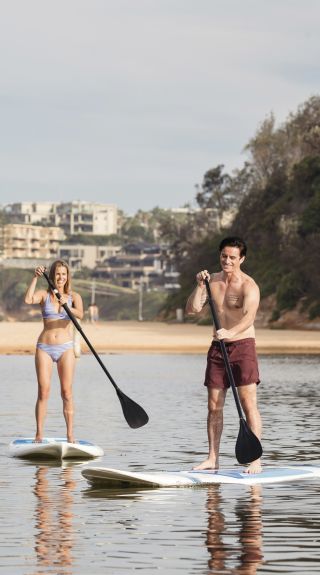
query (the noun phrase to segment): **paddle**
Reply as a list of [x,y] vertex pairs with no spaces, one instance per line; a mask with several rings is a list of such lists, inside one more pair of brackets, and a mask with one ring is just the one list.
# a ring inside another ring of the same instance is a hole
[[[90,342],[84,333],[79,323],[72,313],[67,304],[62,305],[71,320],[76,328],[80,333],[88,346],[112,384],[116,391],[118,397],[120,401],[124,416],[128,424],[132,428],[138,428],[148,423],[149,418],[147,414],[142,407],[135,402],[123,393],[115,382]],[[50,288],[59,301],[61,296],[58,290],[45,272],[43,274]]]
[[[250,463],[261,457],[263,450],[259,440],[249,427],[244,417],[233,376],[224,340],[219,340],[222,353],[228,378],[234,397],[240,420],[240,427],[235,449],[235,452],[237,460],[240,464],[245,464]],[[212,315],[215,328],[218,331],[221,327],[215,308],[208,279],[205,279],[205,284],[208,296],[208,300]]]

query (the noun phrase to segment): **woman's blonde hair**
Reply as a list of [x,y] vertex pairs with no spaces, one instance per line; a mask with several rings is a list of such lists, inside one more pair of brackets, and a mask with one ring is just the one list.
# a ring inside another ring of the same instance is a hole
[[[56,261],[52,263],[51,268],[50,266],[49,278],[55,286],[55,279],[56,271],[58,267],[65,267],[67,271],[67,281],[65,285],[64,286],[64,293],[69,294],[71,291],[71,281],[69,265],[63,260],[56,260]],[[50,291],[50,289],[47,290]]]

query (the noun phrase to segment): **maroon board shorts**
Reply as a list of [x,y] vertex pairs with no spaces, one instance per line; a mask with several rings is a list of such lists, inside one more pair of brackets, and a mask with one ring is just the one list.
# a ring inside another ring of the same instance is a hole
[[[245,339],[229,342],[224,342],[227,352],[236,387],[253,383],[260,384],[257,356],[254,338],[245,338]],[[226,389],[230,387],[229,382],[221,349],[220,343],[214,340],[209,348],[207,356],[207,364],[204,385],[209,388],[222,389]]]

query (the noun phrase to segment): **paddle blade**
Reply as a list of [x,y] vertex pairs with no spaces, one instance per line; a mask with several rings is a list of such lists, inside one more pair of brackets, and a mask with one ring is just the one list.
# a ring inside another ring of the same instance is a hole
[[235,449],[236,459],[241,464],[247,464],[252,462],[261,457],[263,451],[261,444],[259,440],[256,436],[251,430],[244,419],[240,417],[240,427]]
[[142,407],[135,402],[127,396],[118,388],[116,390],[118,397],[120,401],[124,416],[128,424],[132,428],[138,428],[143,426],[148,423],[149,419],[147,414]]

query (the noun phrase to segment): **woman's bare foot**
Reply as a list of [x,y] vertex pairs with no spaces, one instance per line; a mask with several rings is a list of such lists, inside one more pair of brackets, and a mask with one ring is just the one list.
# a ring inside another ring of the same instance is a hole
[[38,435],[36,435],[33,441],[35,443],[42,443],[42,437]]
[[193,467],[193,470],[199,470],[212,469],[217,470],[219,467],[218,462],[214,459],[208,458],[207,460],[195,467]]
[[261,463],[260,459],[259,459],[252,462],[245,471],[245,473],[252,474],[254,474],[261,473],[262,469]]
[[67,439],[68,443],[76,443],[76,441],[73,436],[69,437],[68,435]]

